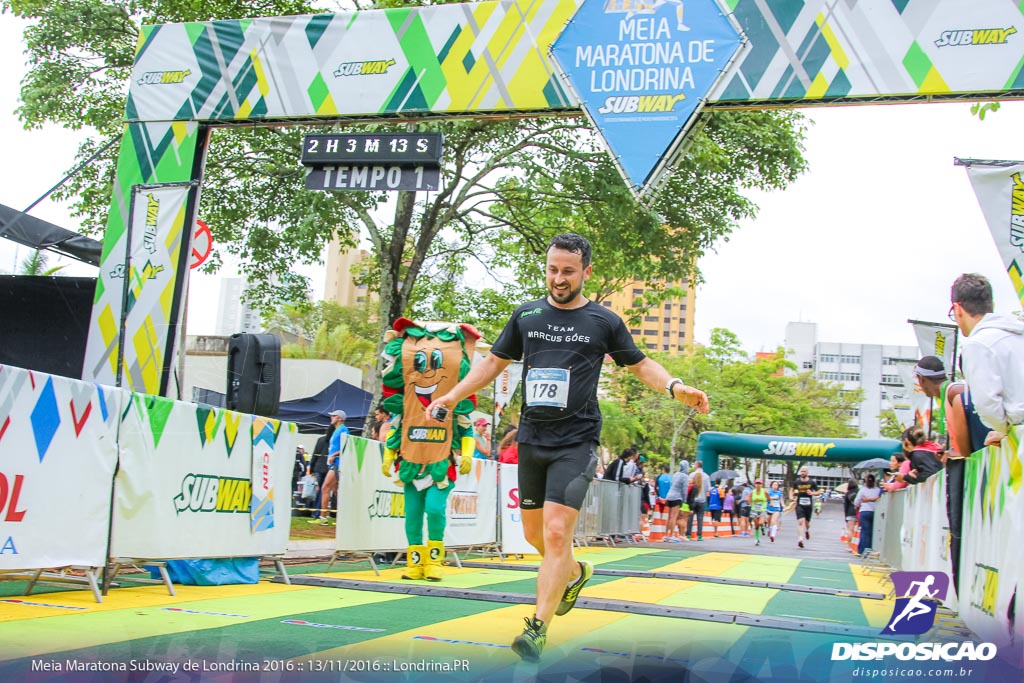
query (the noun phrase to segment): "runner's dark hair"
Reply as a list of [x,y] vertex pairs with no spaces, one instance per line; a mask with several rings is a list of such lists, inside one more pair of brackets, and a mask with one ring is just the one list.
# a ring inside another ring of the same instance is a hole
[[962,275],[955,280],[951,289],[951,303],[959,303],[964,310],[972,316],[976,316],[993,312],[993,297],[991,285],[984,276],[972,273]]
[[546,253],[553,248],[580,254],[583,268],[585,268],[590,265],[592,257],[592,248],[588,240],[580,235],[573,233],[564,233],[554,237],[549,244],[545,252]]

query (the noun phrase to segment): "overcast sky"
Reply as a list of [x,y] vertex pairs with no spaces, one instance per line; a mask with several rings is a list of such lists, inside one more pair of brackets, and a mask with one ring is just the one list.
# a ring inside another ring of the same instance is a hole
[[[994,283],[997,311],[1006,312],[1019,307],[963,168],[954,167],[952,158],[1024,159],[1024,103],[1006,103],[982,122],[970,114],[968,103],[818,108],[806,112],[813,121],[806,142],[809,172],[784,191],[754,196],[761,210],[700,263],[706,280],[698,289],[695,324],[697,342],[707,342],[711,327],[730,328],[749,351],[770,350],[783,343],[787,321],[817,322],[819,341],[917,345],[907,318],[946,321],[951,281],[962,272],[980,272]],[[8,15],[0,15],[0,146],[5,156],[0,168],[0,203],[22,209],[57,182],[71,165],[80,134],[53,128],[25,132],[14,114],[25,63],[20,40],[20,23]],[[192,297],[187,330],[195,335],[215,331],[216,296]],[[75,231],[81,227],[69,218],[66,207],[46,201],[31,214]],[[0,270],[15,271],[15,244],[0,238]],[[68,274],[95,275],[95,269],[72,262]],[[203,290],[217,291],[217,279],[204,275]],[[313,281],[313,296],[322,296],[323,274]],[[16,256],[22,260],[29,252],[21,247]]]
[[953,158],[1024,159],[1024,103],[1006,103],[982,122],[970,114],[970,104],[953,103],[816,108],[805,113],[814,120],[806,141],[809,171],[785,191],[756,196],[761,212],[700,263],[707,282],[698,289],[696,319],[698,341],[705,340],[711,327],[725,327],[737,333],[747,349],[770,350],[783,341],[787,321],[817,322],[819,341],[917,345],[907,319],[947,321],[950,283],[962,272],[980,272],[993,282],[998,312],[1020,309],[963,167],[954,167]]

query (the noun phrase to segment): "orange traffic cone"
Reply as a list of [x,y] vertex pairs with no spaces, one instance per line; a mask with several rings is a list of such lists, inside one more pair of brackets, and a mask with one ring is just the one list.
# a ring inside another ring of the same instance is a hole
[[667,511],[665,505],[659,502],[654,505],[654,515],[648,540],[651,542],[664,542],[667,520]]

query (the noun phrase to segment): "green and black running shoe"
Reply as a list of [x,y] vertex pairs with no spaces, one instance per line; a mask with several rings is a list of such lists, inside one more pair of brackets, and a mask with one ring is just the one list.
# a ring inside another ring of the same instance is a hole
[[582,589],[593,575],[594,569],[592,563],[585,561],[578,561],[581,573],[577,580],[566,588],[561,600],[554,613],[559,616],[566,614],[573,608]]
[[534,617],[528,617],[524,619],[526,626],[522,634],[516,637],[510,648],[525,661],[538,662],[547,640],[546,632],[547,628],[544,623]]

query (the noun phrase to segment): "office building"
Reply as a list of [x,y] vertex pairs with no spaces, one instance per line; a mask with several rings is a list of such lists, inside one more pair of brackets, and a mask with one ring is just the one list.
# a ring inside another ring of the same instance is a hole
[[812,371],[816,379],[841,384],[844,390],[863,389],[863,400],[859,407],[850,412],[850,422],[865,438],[881,438],[879,417],[882,411],[894,408],[893,398],[904,393],[902,380],[897,369],[897,361],[916,361],[921,354],[917,346],[884,345],[818,341],[816,323],[804,322],[789,322],[786,328],[785,346],[788,359],[796,364],[798,372]]
[[646,289],[645,282],[634,281],[608,297],[602,304],[616,313],[626,321],[635,343],[643,350],[679,354],[692,344],[694,331],[693,316],[695,305],[695,290],[688,287],[686,281],[666,284],[669,287],[681,287],[686,290],[683,296],[668,299],[656,307],[646,311],[637,325],[630,324],[626,310],[639,308]]
[[238,277],[222,278],[220,292],[216,322],[216,335],[227,336],[238,333],[260,333],[262,329],[261,319],[259,310],[249,305],[243,298],[246,287],[245,279]]

